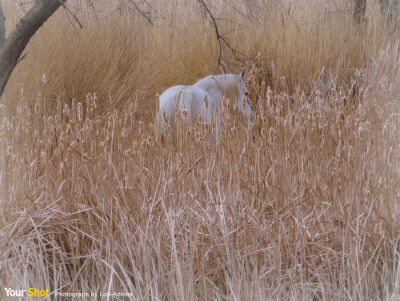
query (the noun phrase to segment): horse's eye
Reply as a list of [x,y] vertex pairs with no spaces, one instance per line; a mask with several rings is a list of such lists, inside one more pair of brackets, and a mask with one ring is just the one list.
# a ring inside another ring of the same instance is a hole
[[248,96],[248,92],[243,93],[246,95],[244,96]]

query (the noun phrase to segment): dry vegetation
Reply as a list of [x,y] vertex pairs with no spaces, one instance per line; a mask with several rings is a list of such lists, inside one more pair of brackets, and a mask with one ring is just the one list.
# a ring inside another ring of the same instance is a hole
[[[176,147],[171,142],[171,132],[159,133],[152,126],[157,92],[174,83],[189,83],[209,73],[217,73],[217,45],[212,29],[194,1],[153,1],[154,27],[135,13],[118,14],[109,2],[96,7],[98,13],[76,2],[84,11],[79,14],[85,28],[76,32],[62,10],[30,42],[27,57],[18,65],[3,96],[0,119],[0,287],[35,288],[66,292],[132,292],[135,300],[397,300],[400,296],[400,221],[399,43],[398,34],[379,18],[379,12],[373,6],[368,13],[368,24],[356,27],[344,7],[334,11],[319,2],[305,1],[299,6],[270,1],[256,7],[256,1],[222,1],[213,8],[221,19],[220,24],[233,46],[252,59],[244,58],[248,67],[247,85],[250,89],[254,117],[250,125],[243,125],[228,105],[222,113],[225,121],[221,129],[220,143],[216,146],[203,137],[211,126],[202,124],[189,131],[182,129]],[[236,72],[240,66],[225,48],[225,64]]]

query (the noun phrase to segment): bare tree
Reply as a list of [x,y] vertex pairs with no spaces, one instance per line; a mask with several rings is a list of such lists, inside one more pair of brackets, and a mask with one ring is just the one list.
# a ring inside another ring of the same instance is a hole
[[[62,5],[79,25],[82,29],[82,26],[75,14],[70,11],[65,5],[68,0],[35,0],[35,4],[33,6],[20,21],[15,27],[7,38],[5,38],[5,18],[2,7],[0,2],[0,98],[3,93],[12,72],[20,59],[20,56],[30,40],[36,32],[50,16],[54,14]],[[151,19],[135,1],[131,0],[127,0],[128,3],[133,6],[135,10],[139,12],[149,23],[152,23]],[[94,0],[86,0],[89,6],[93,7],[94,4]],[[121,4],[125,0],[120,0]]]
[[4,42],[0,50],[0,97],[3,93],[6,85],[12,72],[16,65],[21,54],[32,37],[48,18],[60,7],[67,1],[65,0],[36,0],[34,5],[19,22]]

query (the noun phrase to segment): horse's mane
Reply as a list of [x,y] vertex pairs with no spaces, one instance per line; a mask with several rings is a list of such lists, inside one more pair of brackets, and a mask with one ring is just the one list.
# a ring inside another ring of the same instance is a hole
[[202,87],[206,91],[216,85],[221,92],[221,93],[232,100],[238,99],[239,95],[239,90],[238,88],[239,80],[236,75],[232,74],[224,74],[222,75],[208,76],[198,81],[195,85]]
[[214,76],[215,81],[216,81],[219,88],[223,95],[224,95],[232,100],[236,100],[239,96],[239,91],[238,87],[239,81],[237,75],[231,74],[222,75]]

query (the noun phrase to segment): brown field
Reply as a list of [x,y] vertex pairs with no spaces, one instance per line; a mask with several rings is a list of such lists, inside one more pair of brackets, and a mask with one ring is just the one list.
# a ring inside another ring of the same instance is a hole
[[[355,25],[347,2],[336,1],[338,7],[327,6],[329,1],[247,1],[236,0],[212,1],[212,9],[218,17],[221,30],[234,48],[242,62],[235,59],[229,49],[223,48],[225,71],[238,73],[244,65],[254,118],[245,125],[229,105],[221,112],[223,119],[219,145],[204,137],[214,124],[200,124],[191,130],[180,126],[175,145],[170,131],[160,132],[154,126],[157,97],[165,88],[178,83],[189,84],[211,73],[218,74],[218,46],[213,29],[197,2],[176,0],[140,2],[153,21],[152,26],[135,11],[119,10],[113,1],[98,1],[94,9],[77,0],[68,5],[84,25],[83,29],[61,8],[35,36],[26,49],[27,56],[18,64],[1,99],[0,116],[0,287],[49,289],[55,300],[66,300],[54,292],[73,293],[132,293],[133,300],[400,300],[400,64],[398,31],[381,16],[378,6],[369,3],[366,24]],[[29,7],[12,5],[3,0],[8,29],[12,27]],[[0,298],[5,298],[5,291],[1,289]]]

